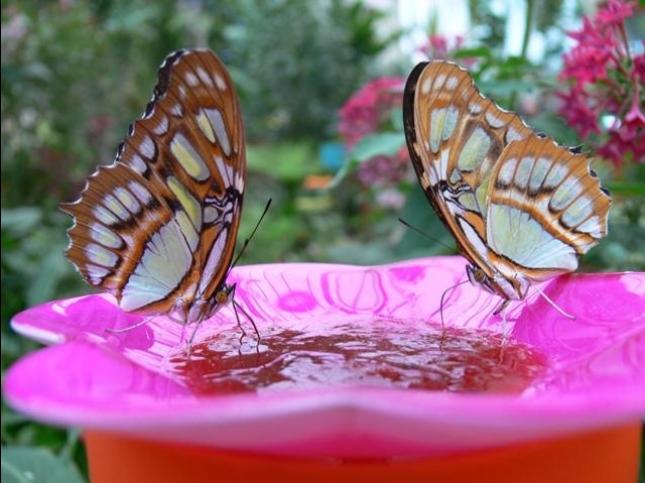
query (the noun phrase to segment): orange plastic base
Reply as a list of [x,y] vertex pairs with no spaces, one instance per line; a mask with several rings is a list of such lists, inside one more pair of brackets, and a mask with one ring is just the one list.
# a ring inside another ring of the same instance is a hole
[[112,483],[239,482],[285,483],[290,481],[312,483],[333,482],[424,482],[459,483],[465,482],[492,483],[571,483],[575,482],[596,483],[635,483],[637,475],[640,443],[640,424],[627,426],[494,450],[429,459],[391,462],[383,461],[321,461],[251,455],[133,439],[114,434],[91,432],[85,433],[92,483]]

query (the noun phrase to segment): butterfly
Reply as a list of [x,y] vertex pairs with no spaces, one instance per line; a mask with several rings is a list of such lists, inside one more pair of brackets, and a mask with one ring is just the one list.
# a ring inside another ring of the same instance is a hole
[[232,81],[223,63],[209,50],[179,50],[169,55],[159,69],[157,85],[142,117],[132,124],[111,165],[99,167],[90,177],[78,200],[60,207],[73,217],[73,225],[68,231],[70,242],[66,255],[89,284],[106,290],[113,294],[124,311],[155,315],[167,314],[184,323],[201,322],[234,297],[235,286],[226,283],[234,253],[243,201],[246,173],[246,163],[242,116]]
[[461,254],[470,262],[466,270],[470,282],[504,298],[498,313],[512,300],[524,300],[533,282],[542,281],[560,274],[576,270],[579,256],[585,253],[607,234],[607,220],[611,199],[609,194],[600,184],[587,156],[574,149],[563,147],[544,135],[537,134],[514,113],[504,110],[482,95],[468,72],[448,60],[418,63],[406,81],[403,106],[406,141],[417,177],[432,207],[456,240]]

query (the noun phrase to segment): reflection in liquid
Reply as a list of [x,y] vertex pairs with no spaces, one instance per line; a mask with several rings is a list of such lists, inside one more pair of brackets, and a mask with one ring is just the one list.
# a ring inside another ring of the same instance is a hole
[[545,371],[545,360],[539,353],[525,345],[513,343],[492,332],[451,328],[444,330],[429,325],[423,326],[376,320],[368,323],[348,323],[306,330],[282,329],[264,330],[260,344],[249,336],[240,343],[238,329],[227,330],[208,340],[193,346],[189,357],[182,353],[171,358],[171,367],[194,393],[204,395],[253,391],[260,392],[328,386],[348,386],[393,387],[456,392],[520,393]]

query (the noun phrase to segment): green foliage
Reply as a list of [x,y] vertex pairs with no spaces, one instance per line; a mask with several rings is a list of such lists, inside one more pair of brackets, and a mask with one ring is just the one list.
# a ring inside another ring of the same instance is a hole
[[419,228],[432,239],[427,238],[416,232],[407,230],[396,248],[396,253],[402,258],[413,258],[417,256],[427,256],[453,254],[457,249],[453,238],[434,211],[430,207],[427,197],[421,187],[417,184],[411,190],[406,199],[406,203],[400,213],[400,218],[415,227]]
[[406,143],[402,132],[383,132],[378,134],[367,135],[358,142],[349,155],[350,160],[357,162],[363,162],[377,155],[393,155]]
[[605,178],[611,180],[606,184],[613,197],[608,235],[601,244],[591,250],[582,260],[584,267],[599,270],[636,270],[645,271],[645,250],[643,250],[643,240],[645,240],[645,165],[624,166],[625,171],[616,179],[612,179],[610,168],[606,165],[595,163],[594,168],[601,174],[606,173]]
[[1,469],[2,481],[9,483],[81,483],[83,479],[75,466],[61,458],[53,454],[50,450],[39,447],[25,447],[15,446],[3,448],[1,462]]
[[269,140],[282,136],[310,138],[319,142],[333,135],[337,110],[354,89],[367,79],[371,61],[387,44],[387,40],[378,39],[373,26],[382,14],[359,3],[336,0],[329,2],[303,2],[299,0],[284,0],[265,2],[246,0],[238,3],[239,21],[225,29],[225,35],[229,43],[226,59],[235,68],[236,78],[242,88],[244,115],[253,121],[247,123],[247,131],[252,139]]
[[301,142],[278,143],[267,145],[251,145],[247,146],[247,158],[249,169],[264,173],[272,178],[289,183],[299,184],[306,176],[315,172],[318,167],[316,163],[311,161],[316,159],[316,155],[313,147],[311,143],[299,141]]
[[[356,2],[330,2],[321,10],[300,2],[245,3],[212,1],[200,2],[103,0],[99,2],[2,3],[2,251],[2,370],[37,345],[11,332],[9,317],[28,306],[57,297],[85,292],[87,288],[63,257],[70,220],[55,210],[59,202],[72,200],[96,165],[111,162],[129,123],[141,113],[151,93],[157,67],[166,54],[178,48],[209,44],[230,66],[237,83],[249,132],[259,139],[273,139],[281,131],[317,140],[329,135],[338,105],[366,76],[369,62],[386,44],[377,38],[373,27],[380,14]],[[248,261],[271,261],[298,257],[318,230],[310,231],[310,224],[335,234],[342,226],[337,216],[333,225],[307,213],[322,206],[315,197],[306,211],[298,198],[303,177],[317,169],[315,146],[310,142],[249,148],[251,196],[247,196],[242,236],[247,235],[269,195],[275,199],[274,209],[249,253]],[[49,481],[78,481],[78,474],[69,465],[85,468],[84,454],[75,433],[34,423],[2,405],[3,479],[21,481],[26,477],[38,482],[45,471]]]
[[[461,48],[449,53],[454,60],[467,65],[482,93],[504,108],[515,111],[537,132],[547,133],[564,146],[578,146],[582,143],[576,134],[555,111],[554,93],[559,89],[555,74],[541,65],[532,64],[525,55],[531,32],[536,29],[543,31],[553,27],[558,17],[540,11],[542,5],[529,0],[526,24],[531,27],[523,40],[522,56],[508,56],[503,53],[502,42],[493,29],[480,38],[490,40]],[[618,172],[600,161],[593,166],[599,172],[604,185],[614,193],[614,202],[610,217],[609,237],[582,259],[581,268],[589,270],[624,270],[645,268],[645,258],[639,241],[645,239],[645,215],[642,208],[645,200],[645,171],[642,166],[628,168],[626,172]],[[410,232],[399,238],[397,246],[378,245],[378,251],[395,260],[399,253],[409,256],[446,253],[444,245],[454,246],[452,239],[438,220],[413,179],[395,188],[407,195],[402,217],[413,225],[424,229],[434,240],[423,240],[419,234]],[[404,135],[400,117],[401,107],[392,110],[393,123],[372,134],[363,137],[350,152],[344,165],[335,178],[333,186],[338,186],[375,156],[390,156],[401,146]],[[388,219],[388,209],[379,209],[376,199],[382,190],[380,186],[371,191],[372,219],[377,228],[379,219]],[[483,2],[470,2],[471,12],[475,18],[495,16]],[[344,244],[348,257],[341,252],[342,259],[351,259],[355,246]],[[555,10],[561,9],[562,1],[554,0],[547,3]]]
[[[376,28],[385,15],[356,0],[305,2],[299,0],[237,1],[113,0],[65,2],[36,2],[25,0],[2,3],[1,158],[2,242],[1,371],[38,345],[14,334],[9,327],[10,316],[32,304],[89,290],[63,256],[70,219],[57,211],[59,202],[72,200],[96,165],[111,162],[130,122],[139,116],[150,96],[158,64],[170,51],[183,47],[210,45],[230,68],[240,95],[249,142],[247,152],[249,171],[240,239],[249,235],[269,197],[274,204],[241,263],[292,261],[325,261],[372,264],[419,256],[454,253],[454,241],[432,210],[413,176],[391,187],[405,199],[401,210],[380,205],[379,198],[385,190],[361,186],[352,173],[376,154],[394,154],[404,145],[401,110],[393,110],[384,130],[362,139],[348,155],[348,161],[329,189],[313,189],[307,183],[314,175],[331,177],[318,162],[318,142],[334,137],[337,110],[364,81],[380,73],[377,57],[398,36],[381,37]],[[459,61],[476,60],[474,73],[483,92],[505,107],[518,110],[536,130],[549,133],[567,146],[580,143],[573,132],[555,114],[551,95],[556,85],[554,73],[522,56],[504,56],[504,14],[491,11],[491,2],[469,1],[480,43],[453,53]],[[37,424],[2,405],[2,480],[15,481],[80,481],[79,473],[86,474],[84,454],[76,432]],[[644,269],[644,178],[642,168],[615,174],[611,167],[599,165],[597,169],[615,196],[608,239],[582,259],[587,269],[602,270]],[[544,32],[555,27],[562,1],[551,0],[534,12],[533,27]],[[399,216],[430,235],[430,240],[406,228],[396,220]],[[532,97],[540,109],[530,110],[525,105]]]

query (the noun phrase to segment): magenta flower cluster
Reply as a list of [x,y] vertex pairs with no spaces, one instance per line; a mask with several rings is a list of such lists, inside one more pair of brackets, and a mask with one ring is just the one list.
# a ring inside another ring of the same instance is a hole
[[598,154],[619,167],[629,160],[639,163],[645,162],[645,116],[642,111],[645,95],[645,54],[634,55],[630,50],[625,29],[625,20],[634,14],[635,4],[621,0],[610,0],[591,18],[585,17],[581,30],[568,32],[569,36],[577,42],[574,48],[564,56],[564,66],[559,77],[568,84],[567,89],[557,94],[561,101],[560,113],[582,138],[597,150]]
[[407,148],[404,146],[392,155],[377,155],[362,163],[357,172],[357,177],[360,183],[367,187],[383,187],[394,186],[406,178],[410,171],[410,160]]
[[451,54],[462,47],[464,42],[464,36],[458,35],[452,38],[439,34],[434,34],[429,36],[426,44],[422,46],[419,50],[429,58],[434,60],[438,59],[445,60],[451,59]]
[[348,149],[353,148],[355,144],[368,134],[372,134],[378,131],[382,124],[388,121],[392,109],[400,107],[402,103],[402,96],[405,77],[379,77],[367,83],[351,96],[341,108],[339,114],[340,119],[338,128],[339,133]]
[[[367,136],[381,132],[391,120],[394,110],[401,110],[404,83],[406,78],[400,77],[379,77],[367,83],[351,96],[349,100],[340,109],[338,131],[347,149],[351,150],[360,141]],[[357,171],[358,180],[365,186],[372,187],[377,186],[381,187],[395,184],[402,180],[407,174],[410,161],[404,142],[403,134],[401,134],[402,148],[392,155],[380,154],[362,162]]]

